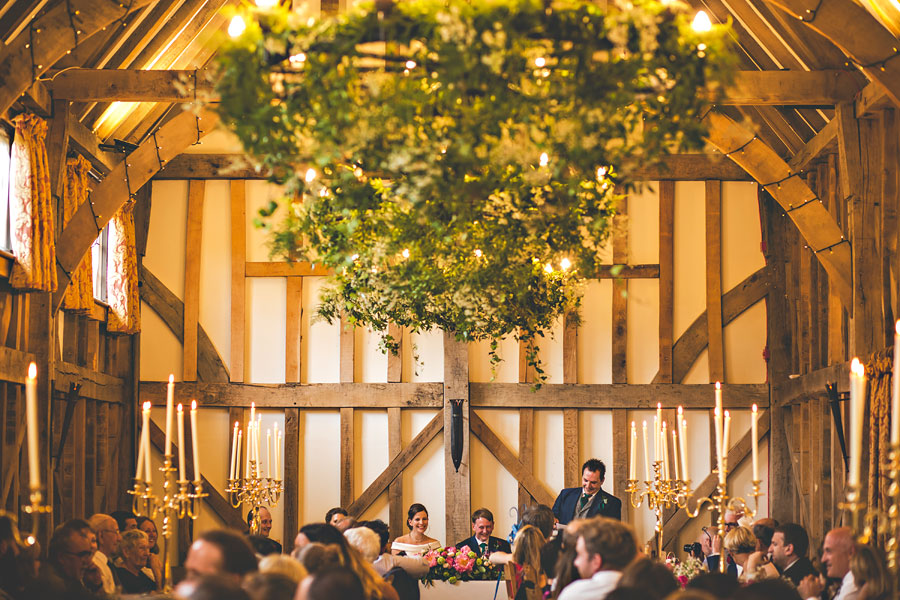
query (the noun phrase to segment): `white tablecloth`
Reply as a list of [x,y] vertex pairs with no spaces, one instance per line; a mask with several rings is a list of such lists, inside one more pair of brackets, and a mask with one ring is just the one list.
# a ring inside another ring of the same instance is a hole
[[426,587],[420,582],[421,600],[494,600],[495,589],[497,591],[496,600],[509,600],[506,580],[501,580],[498,589],[496,581],[470,581],[451,584],[444,582],[435,582],[435,585]]

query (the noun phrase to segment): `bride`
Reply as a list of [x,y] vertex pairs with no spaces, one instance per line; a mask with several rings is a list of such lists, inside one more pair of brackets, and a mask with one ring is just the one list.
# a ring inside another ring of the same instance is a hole
[[407,525],[410,530],[409,534],[396,538],[391,547],[392,553],[396,555],[403,554],[410,556],[422,556],[430,550],[441,548],[440,542],[425,535],[428,525],[428,513],[424,505],[415,502],[409,507]]

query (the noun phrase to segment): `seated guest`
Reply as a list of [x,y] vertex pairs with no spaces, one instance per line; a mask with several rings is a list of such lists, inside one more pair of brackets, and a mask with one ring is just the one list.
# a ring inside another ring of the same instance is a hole
[[343,533],[350,529],[358,526],[356,518],[348,515],[341,519],[341,521],[335,526],[341,533]]
[[[822,553],[822,564],[825,568],[827,577],[840,582],[832,600],[856,600],[860,596],[860,591],[850,567],[852,557],[855,552],[856,544],[852,530],[847,527],[833,529],[826,534],[823,544]],[[803,598],[819,597],[826,588],[826,581],[820,577],[806,577],[797,588]]]
[[298,586],[298,582],[285,575],[277,573],[266,573],[258,572],[248,576],[243,583],[242,587],[247,593],[251,600],[289,600],[294,598]]
[[190,548],[185,562],[185,566],[188,579],[194,579],[206,575],[222,577],[239,584],[245,575],[257,570],[257,561],[252,548],[245,538],[233,531],[221,529],[208,531],[198,536]]
[[712,572],[710,573],[703,573],[692,579],[686,584],[685,589],[695,591],[702,591],[710,594],[715,598],[725,600],[731,598],[734,593],[740,588],[740,584],[735,576],[727,573]]
[[103,592],[109,596],[114,595],[118,583],[113,558],[118,555],[121,538],[119,527],[117,522],[112,516],[100,513],[91,516],[88,522],[96,538],[97,547],[91,561],[96,565],[101,577]]
[[539,529],[544,536],[546,540],[550,540],[555,530],[555,517],[552,510],[549,506],[542,504],[530,505],[524,510],[521,520],[521,525],[531,525]]
[[317,572],[332,568],[344,567],[344,561],[340,547],[336,544],[324,544],[317,542],[311,542],[302,548],[298,554],[297,559],[310,576],[315,575]]
[[248,536],[248,540],[259,558],[261,558],[273,554],[281,554],[281,545],[276,541],[264,536],[257,534]]
[[881,550],[874,546],[858,544],[850,561],[850,568],[855,582],[859,589],[858,600],[886,600],[896,598],[895,581],[887,567],[884,556]]
[[778,569],[782,577],[790,579],[798,588],[801,581],[810,575],[818,579],[818,574],[807,556],[809,544],[808,535],[802,526],[792,523],[785,523],[775,529],[769,551],[772,556],[772,561]]
[[294,541],[294,548],[292,555],[296,558],[301,550],[307,545],[311,543],[334,544],[340,544],[343,539],[341,532],[333,526],[326,523],[311,523],[301,527]]
[[291,578],[295,583],[299,584],[308,574],[304,566],[297,560],[286,555],[278,554],[273,554],[262,558],[259,562],[259,572],[264,573],[276,573]]
[[149,541],[146,534],[137,528],[126,532],[122,537],[121,547],[122,565],[115,568],[123,591],[127,594],[142,594],[157,591],[157,584],[142,571],[147,562],[149,555]]
[[428,537],[425,533],[428,527],[429,518],[426,507],[419,503],[413,503],[408,510],[407,528],[411,531],[407,535],[398,537],[392,544],[392,554],[398,554],[403,553],[409,556],[421,556],[432,550],[440,548],[441,544],[438,540]]
[[530,600],[534,598],[542,598],[547,582],[547,578],[542,569],[541,552],[546,541],[542,533],[532,525],[526,525],[517,532],[514,545],[511,564],[513,568],[512,586],[515,590],[514,600]]
[[795,587],[788,582],[780,578],[773,578],[757,581],[745,587],[740,587],[734,591],[728,600],[803,600]]
[[124,533],[126,531],[137,528],[137,518],[132,511],[120,510],[118,511],[114,511],[109,515],[114,519],[115,519],[119,527],[120,533]]
[[298,591],[297,600],[368,600],[362,584],[357,576],[352,571],[342,568],[332,568],[316,574],[303,581]]
[[751,554],[755,552],[756,548],[756,541],[751,531],[747,527],[740,526],[732,529],[725,535],[724,542],[724,546],[726,550],[733,559],[737,568],[737,576],[740,577],[746,572],[746,565]]
[[[704,563],[709,573],[720,573],[720,564],[722,540],[718,535],[714,528],[709,528],[703,527],[701,537],[701,546],[705,556]],[[734,578],[738,576],[737,566],[728,556],[726,559],[726,573]]]
[[85,522],[79,518],[62,524],[55,529],[48,547],[48,559],[42,562],[37,579],[29,583],[23,596],[32,600],[57,600],[63,598],[67,600],[94,600],[98,597],[87,590],[82,582],[85,572],[92,564],[91,559],[94,553],[84,530]]
[[644,592],[653,600],[661,600],[670,594],[678,591],[680,587],[671,570],[662,563],[646,558],[639,558],[627,566],[624,570],[618,585],[619,588],[627,588]]
[[616,520],[603,517],[593,517],[580,526],[576,543],[574,564],[582,578],[567,585],[559,594],[559,600],[603,600],[617,585],[624,569],[637,556],[637,545],[633,529],[628,525]]
[[555,576],[551,586],[554,593],[554,598],[558,598],[560,592],[573,581],[581,578],[574,564],[576,553],[576,546],[580,528],[587,520],[579,519],[571,522],[562,530],[562,534],[557,536],[560,546],[556,565],[553,572]]
[[[356,554],[366,564],[357,564],[355,570],[360,571],[365,570],[367,575],[358,574],[365,587],[369,574],[379,574],[374,569],[373,563],[379,557],[381,548],[380,539],[377,533],[367,527],[358,527],[346,530],[344,535],[349,547],[351,558],[351,565],[356,564]],[[397,593],[392,584],[379,577],[376,581],[381,592],[378,597],[387,599],[392,598],[399,600]]]
[[162,563],[159,557],[158,532],[155,522],[147,517],[143,516],[137,517],[138,528],[147,534],[150,547],[150,553],[147,565],[143,572],[157,582],[161,582]]
[[411,577],[418,580],[428,572],[429,567],[421,557],[391,555],[389,547],[389,529],[387,524],[380,520],[370,520],[362,523],[362,527],[369,528],[379,536],[380,547],[379,554],[372,564],[378,574],[383,576],[392,570],[399,567]]
[[494,528],[494,518],[492,512],[485,508],[482,508],[475,511],[471,517],[473,536],[456,544],[456,549],[461,549],[467,547],[481,557],[494,552],[504,552],[509,553],[511,550],[510,544],[505,540],[491,536]]
[[334,507],[334,508],[327,510],[324,522],[333,526],[337,527],[338,524],[343,518],[348,516],[348,512],[344,508],[340,507]]
[[606,468],[604,463],[597,459],[591,459],[584,463],[582,471],[582,486],[578,488],[566,488],[561,491],[554,504],[552,510],[560,525],[564,525],[577,518],[590,518],[598,515],[621,520],[621,501],[614,496],[602,490],[601,487],[605,479]]
[[250,600],[250,598],[237,582],[229,578],[224,579],[216,576],[198,576],[194,578],[183,581],[176,586],[174,597],[180,600]]
[[774,531],[778,524],[774,519],[768,518],[762,518],[753,523],[752,532],[757,541],[756,550],[748,559],[745,571],[751,576],[755,576],[756,579],[779,577],[779,574],[775,566],[770,562],[768,551],[773,537]]
[[[269,538],[273,523],[271,513],[264,505],[256,508],[259,522],[259,528],[258,535],[268,539]],[[279,554],[283,551],[281,544],[275,540],[271,540],[271,544],[266,545],[266,548],[271,547],[276,547]],[[252,523],[254,514],[251,510],[247,516],[247,526],[252,529]]]

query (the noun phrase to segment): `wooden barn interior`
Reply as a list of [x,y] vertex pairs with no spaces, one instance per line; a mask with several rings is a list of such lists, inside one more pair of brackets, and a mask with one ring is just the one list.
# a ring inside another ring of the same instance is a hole
[[[269,258],[266,234],[252,225],[256,213],[280,192],[243,158],[242,150],[208,106],[216,101],[211,65],[236,0],[7,0],[0,8],[0,505],[30,531],[30,476],[26,438],[25,387],[29,363],[37,364],[38,477],[53,513],[37,516],[45,541],[51,524],[130,507],[144,401],[152,403],[150,437],[154,484],[160,486],[167,377],[174,373],[176,402],[198,402],[199,448],[200,474],[187,460],[188,478],[201,480],[206,494],[199,518],[179,520],[169,551],[178,566],[197,532],[224,526],[246,530],[246,508],[234,508],[225,492],[232,426],[249,420],[251,401],[267,426],[283,431],[284,492],[273,509],[274,533],[288,552],[300,525],[322,520],[328,507],[342,506],[359,519],[383,518],[396,536],[406,532],[406,508],[422,501],[432,514],[431,535],[448,544],[469,535],[471,511],[489,506],[504,538],[517,518],[509,509],[536,502],[552,505],[559,488],[579,485],[581,463],[595,456],[608,465],[604,489],[623,499],[624,517],[648,543],[653,540],[654,514],[626,498],[630,422],[652,419],[658,401],[671,428],[681,405],[689,421],[692,477],[698,498],[713,493],[713,382],[722,381],[724,405],[733,412],[730,493],[750,499],[751,405],[758,404],[761,492],[757,514],[804,525],[816,549],[829,529],[843,523],[849,449],[849,360],[858,356],[870,378],[862,461],[863,498],[874,508],[887,500],[880,464],[886,459],[894,324],[900,313],[900,57],[900,9],[890,0],[687,0],[717,22],[731,21],[740,55],[738,76],[710,117],[706,152],[670,156],[665,167],[640,173],[649,185],[622,203],[605,268],[587,285],[581,325],[563,319],[541,343],[549,381],[535,392],[525,350],[512,338],[499,344],[503,361],[493,376],[486,343],[463,343],[439,331],[412,334],[390,326],[402,349],[396,356],[375,349],[381,333],[313,319],[323,269]],[[54,291],[30,291],[17,286],[10,242],[9,166],[20,115],[42,118],[53,211],[42,215],[56,248]],[[111,305],[107,290],[125,276],[111,263],[113,239],[134,245],[138,297]],[[680,553],[716,515],[694,518],[670,507],[664,513],[664,550]],[[76,268],[86,255],[94,264],[92,305],[73,311],[65,301]],[[458,471],[450,459],[451,398],[463,398],[463,455]],[[77,172],[88,174],[89,201],[67,209],[63,199]],[[344,11],[345,0],[293,0],[317,15]],[[134,216],[131,234],[120,228],[123,215]]]

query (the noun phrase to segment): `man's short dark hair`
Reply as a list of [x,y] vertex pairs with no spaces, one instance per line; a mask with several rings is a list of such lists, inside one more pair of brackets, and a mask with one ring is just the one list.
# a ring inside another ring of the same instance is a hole
[[471,519],[473,525],[479,518],[483,518],[493,523],[494,521],[494,517],[492,513],[489,509],[485,508],[480,508],[473,513]]
[[367,600],[361,580],[351,570],[344,568],[329,568],[315,575],[307,591],[307,600],[333,600],[339,598],[343,600]]
[[310,542],[318,542],[324,544],[333,544],[344,545],[344,537],[338,529],[327,523],[310,523],[300,528],[299,532],[304,534]]
[[72,519],[57,526],[52,535],[48,547],[48,557],[52,563],[59,557],[59,555],[69,551],[69,542],[73,535],[85,536],[84,530],[91,527],[82,519]]
[[551,508],[543,504],[538,504],[527,507],[524,512],[521,521],[521,525],[531,525],[539,529],[546,539],[549,540],[553,532],[554,528],[555,517]]
[[326,513],[325,522],[330,524],[332,518],[335,514],[339,514],[347,517],[349,513],[342,507],[335,507],[330,509]]
[[800,525],[795,523],[786,523],[779,526],[775,529],[775,533],[781,533],[784,538],[784,545],[793,545],[793,555],[800,557],[806,557],[809,546],[809,540],[808,535],[804,528]]
[[257,570],[257,561],[253,549],[250,544],[244,537],[233,531],[224,529],[205,531],[197,538],[218,547],[222,554],[223,562],[221,567],[224,572],[241,576]]
[[374,520],[365,521],[361,523],[361,527],[366,527],[374,531],[379,535],[381,547],[383,550],[388,542],[390,536],[389,527],[383,520],[376,519]]
[[578,531],[579,537],[583,538],[586,551],[590,555],[599,555],[602,559],[601,569],[621,571],[633,560],[637,553],[637,543],[633,529],[628,525],[618,520],[598,516],[587,520]]
[[752,531],[754,535],[763,547],[765,552],[767,548],[771,545],[772,537],[775,530],[775,526],[770,526],[770,524],[765,522],[757,522],[752,525]]
[[137,521],[137,517],[133,512],[125,510],[118,510],[110,513],[110,516],[116,521],[120,531],[120,533],[124,533],[126,529],[126,521],[130,519]]
[[593,472],[599,472],[601,481],[605,479],[606,467],[602,461],[598,459],[592,458],[585,462],[582,468],[582,473],[586,470]]

